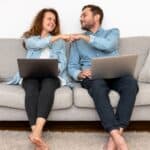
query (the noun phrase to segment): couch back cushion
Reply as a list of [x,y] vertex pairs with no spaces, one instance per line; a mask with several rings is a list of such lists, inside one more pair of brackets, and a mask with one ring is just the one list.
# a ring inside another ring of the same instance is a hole
[[25,57],[26,50],[24,49],[22,44],[23,40],[21,39],[0,39],[0,81],[6,81],[8,80],[16,73],[18,69],[17,62],[17,58]]
[[[17,62],[17,58],[20,58],[25,57],[26,50],[24,48],[22,44],[23,40],[21,39],[0,39],[0,81],[6,81],[10,79],[18,70]],[[139,56],[135,72],[135,77],[137,78],[140,71],[145,61],[148,54],[148,50],[150,47],[150,37],[130,37],[128,38],[121,38],[120,41],[119,50],[120,54],[132,54],[137,53]],[[69,56],[69,50],[70,46],[67,42],[66,46],[67,52],[67,56]]]
[[145,62],[146,58],[148,55],[148,51],[150,47],[150,37],[130,37],[126,38],[122,38],[120,39],[119,50],[120,54],[138,54],[138,57],[136,66],[135,70],[134,77],[137,79],[142,68]]

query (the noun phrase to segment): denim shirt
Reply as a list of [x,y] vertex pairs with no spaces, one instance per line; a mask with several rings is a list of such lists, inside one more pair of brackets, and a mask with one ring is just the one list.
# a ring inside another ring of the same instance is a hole
[[115,28],[107,30],[102,29],[104,28],[99,28],[99,30],[95,33],[89,32],[89,31],[84,33],[84,34],[89,36],[90,37],[90,41],[88,43],[83,40],[79,40],[72,43],[71,48],[70,56],[69,60],[68,69],[69,74],[74,80],[79,81],[78,78],[79,73],[83,70],[86,69],[90,69],[91,67],[91,59],[95,57],[101,57],[114,56],[119,54],[117,48],[118,50],[119,36],[119,30]]
[[[59,78],[62,79],[63,83],[60,85],[67,85],[68,80],[66,70],[67,63],[66,54],[65,42],[62,40],[57,40],[56,42],[52,43],[50,41],[52,36],[50,35],[46,36],[48,37],[42,38],[39,36],[32,36],[28,38],[24,39],[25,45],[25,46],[27,50],[26,58],[40,58],[41,54],[43,49],[47,48],[51,51],[49,57],[50,58],[54,58],[58,59],[58,67],[60,72],[59,73]],[[17,74],[6,84],[20,84],[22,80],[22,78],[20,76],[19,72],[15,73]]]

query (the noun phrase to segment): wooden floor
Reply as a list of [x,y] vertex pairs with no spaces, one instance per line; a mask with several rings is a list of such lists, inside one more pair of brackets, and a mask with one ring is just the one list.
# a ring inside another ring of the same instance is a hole
[[[97,122],[85,121],[70,121],[66,122],[54,121],[50,121],[48,122],[47,122],[45,127],[44,130],[57,131],[67,132],[78,131],[86,131],[90,132],[95,131],[99,131],[103,132],[104,131],[100,123],[101,122],[95,121]],[[26,121],[0,121],[0,130],[24,130],[28,131],[30,130],[29,123]],[[150,121],[140,121],[136,122],[131,122],[129,126],[126,130],[129,131],[149,131],[150,133]]]

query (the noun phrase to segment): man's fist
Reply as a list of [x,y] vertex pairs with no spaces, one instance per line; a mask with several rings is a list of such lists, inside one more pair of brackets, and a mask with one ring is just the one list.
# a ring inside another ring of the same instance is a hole
[[78,76],[78,79],[81,80],[87,78],[91,78],[92,77],[92,73],[90,69],[86,69],[82,71],[81,71]]

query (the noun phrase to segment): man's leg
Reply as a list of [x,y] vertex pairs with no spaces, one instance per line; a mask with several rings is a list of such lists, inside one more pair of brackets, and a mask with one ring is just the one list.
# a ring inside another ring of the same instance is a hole
[[[111,80],[111,88],[119,92],[120,96],[120,100],[118,105],[116,114],[116,118],[120,124],[120,130],[119,128],[120,135],[122,135],[123,137],[124,128],[126,128],[129,122],[130,118],[133,108],[135,102],[136,96],[138,89],[137,81],[131,76],[123,76],[123,77]],[[112,138],[113,137],[109,137],[108,143],[108,147],[110,147],[110,150],[111,150],[112,144],[115,150],[116,149],[114,144],[115,144]]]
[[[110,103],[109,97],[108,96],[110,89],[108,85],[106,80],[101,79],[95,80],[86,79],[81,82],[82,87],[86,88],[93,99],[95,104],[96,109],[101,119],[101,122],[105,130],[109,133],[116,145],[117,149],[123,150],[127,150],[128,149],[126,143],[124,139],[120,134],[119,129],[119,124],[114,114],[113,109]],[[111,148],[109,147],[108,147],[107,150]]]
[[116,118],[118,121],[120,125],[120,128],[124,128],[123,129],[127,127],[130,121],[130,117],[131,117],[135,102],[137,93],[138,91],[138,86],[137,82],[132,76],[128,75],[126,76],[125,76],[115,79],[112,84],[112,88],[117,91],[120,95],[120,99],[117,107],[116,114]]
[[114,129],[118,129],[119,127],[118,121],[117,121],[115,116],[114,113],[113,109],[110,103],[109,97],[108,95],[110,90],[108,85],[106,81],[107,80],[100,79],[94,80],[86,79],[81,82],[82,87],[86,88],[93,99],[95,106],[100,118],[101,118],[101,122],[105,130],[109,132]]

